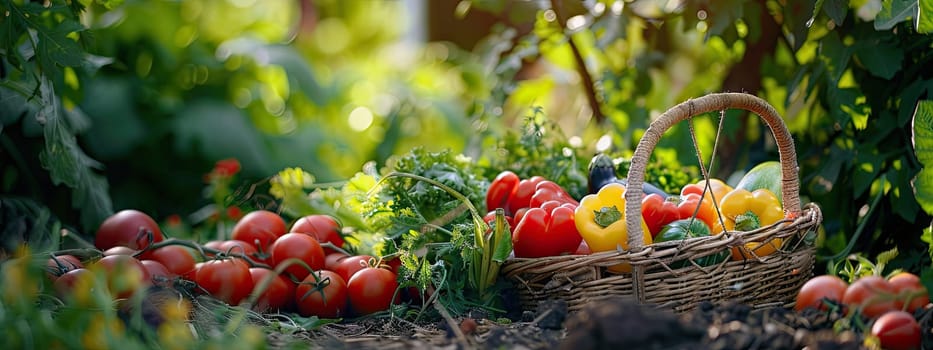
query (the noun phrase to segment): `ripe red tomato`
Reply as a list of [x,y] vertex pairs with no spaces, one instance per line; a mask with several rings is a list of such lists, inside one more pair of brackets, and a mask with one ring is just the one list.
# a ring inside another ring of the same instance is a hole
[[94,245],[101,250],[106,250],[115,246],[124,246],[139,250],[149,247],[150,237],[153,243],[159,242],[164,239],[161,231],[157,223],[148,215],[137,210],[127,209],[118,212],[110,216],[102,222],[96,233]]
[[373,257],[368,255],[353,255],[345,258],[339,261],[337,265],[333,271],[340,275],[345,281],[349,281],[353,275],[364,268],[369,266],[371,260],[373,260]]
[[[318,277],[321,281],[320,285],[313,275],[308,275],[297,287],[295,294],[295,300],[299,314],[305,317],[314,315],[323,318],[339,318],[346,314],[348,298],[347,285],[341,276],[334,272],[329,270],[319,270]],[[321,290],[315,290],[316,287]]]
[[197,271],[195,277],[195,282],[208,293],[221,300],[231,305],[238,305],[241,301],[247,297],[254,287],[247,263],[241,259],[229,259],[213,260],[205,262]]
[[63,298],[73,293],[75,288],[89,288],[93,285],[94,273],[86,268],[76,268],[65,273],[60,276],[54,281],[53,286],[58,296]]
[[799,311],[808,308],[813,308],[826,310],[827,308],[823,301],[825,299],[841,302],[849,284],[837,276],[829,275],[820,275],[812,278],[805,283],[798,292],[796,299],[795,309]]
[[116,255],[125,255],[132,256],[139,251],[134,249],[126,246],[115,246],[105,250],[101,253],[105,256]]
[[217,250],[221,250],[221,245],[225,242],[227,241],[223,240],[212,240],[203,244],[204,247],[213,249]]
[[225,240],[219,244],[217,249],[227,254],[241,254],[246,256],[250,256],[255,254],[258,252],[257,247],[253,244],[245,241],[237,240]]
[[[289,232],[296,233],[306,233],[317,239],[320,243],[328,242],[340,248],[344,247],[344,240],[341,234],[341,226],[332,216],[326,215],[307,215],[297,220],[291,227]],[[336,251],[329,248],[324,248],[325,254],[329,254]]]
[[894,310],[883,314],[874,322],[871,328],[871,334],[877,337],[880,341],[882,348],[889,350],[906,350],[919,349],[921,344],[921,327],[912,314],[904,311]]
[[[278,238],[271,246],[272,260],[274,265],[277,266],[289,258],[296,258],[304,262],[313,270],[319,270],[324,268],[324,252],[317,240],[307,234],[299,233],[288,233]],[[295,264],[285,268],[285,273],[289,273],[299,280],[303,279],[310,273],[305,267]]]
[[140,262],[146,270],[150,277],[150,282],[157,285],[170,285],[172,279],[177,276],[169,271],[167,267],[158,261],[152,260],[141,260]]
[[[253,310],[258,312],[275,311],[286,309],[293,303],[296,285],[292,282],[282,275],[275,275],[271,280],[266,289],[262,291],[256,302],[252,307]],[[249,269],[250,274],[255,288],[259,288],[262,281],[266,276],[276,274],[273,270],[265,268],[255,267]]]
[[180,276],[183,278],[192,281],[196,280],[197,271],[204,265],[204,262],[197,262],[195,265],[194,269],[183,275]]
[[893,286],[885,279],[879,276],[866,276],[860,278],[851,284],[847,288],[842,300],[845,305],[854,308],[860,308],[863,315],[869,318],[876,318],[888,311],[897,310],[894,300],[895,291]]
[[915,310],[924,308],[930,302],[927,289],[923,286],[918,276],[908,272],[900,272],[890,277],[888,280],[893,287],[898,296],[895,302],[897,309],[904,310],[911,312]]
[[325,262],[324,269],[334,271],[339,263],[341,261],[350,256],[343,253],[337,252],[326,254],[325,258]]
[[51,257],[47,260],[46,268],[47,276],[53,280],[67,272],[76,269],[84,267],[83,263],[76,256],[70,255],[61,255],[57,256]]
[[128,298],[139,289],[147,287],[150,284],[151,278],[148,271],[140,261],[128,255],[112,255],[105,256],[91,265],[90,269],[101,269],[106,272],[108,288],[113,295],[117,298]]
[[354,312],[359,315],[365,315],[370,314],[388,309],[392,302],[396,290],[399,286],[396,275],[386,268],[366,267],[353,275],[347,283],[348,296],[351,307]]
[[381,264],[388,266],[391,271],[397,275],[399,275],[402,263],[400,258],[396,256],[392,256],[394,257],[386,258],[382,259]]
[[[267,250],[264,252],[260,252],[254,245],[244,241],[236,240],[227,240],[220,243],[218,250],[230,254],[241,254],[250,258],[256,262],[266,264],[271,264],[271,251]],[[271,247],[267,247],[268,250]]]
[[232,231],[232,239],[246,242],[252,244],[261,251],[267,251],[271,244],[279,237],[286,233],[286,224],[283,218],[274,212],[264,210],[257,210],[249,213],[242,217],[235,225]]
[[174,245],[170,245],[147,252],[147,258],[150,260],[158,261],[168,269],[168,271],[178,276],[183,276],[194,270],[196,262],[193,254],[189,249],[182,246]]

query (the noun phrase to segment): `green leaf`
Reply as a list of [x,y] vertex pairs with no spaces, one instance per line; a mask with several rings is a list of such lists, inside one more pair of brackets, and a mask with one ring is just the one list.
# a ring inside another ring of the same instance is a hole
[[77,208],[81,210],[81,224],[87,231],[95,227],[114,212],[109,194],[109,184],[106,178],[96,173],[89,167],[85,167],[81,175],[81,185],[73,189],[72,196],[72,207]]
[[793,50],[796,51],[800,49],[807,40],[809,32],[809,28],[812,23],[812,15],[816,6],[816,0],[799,0],[788,6],[783,7],[783,13],[785,21],[785,26],[791,30],[788,40],[793,44]]
[[912,142],[915,154],[922,167],[921,171],[917,175],[911,182],[914,192],[917,201],[926,213],[933,215],[933,100],[925,100],[919,102],[916,108],[913,119],[912,126],[913,133],[912,138]]
[[852,172],[852,188],[854,196],[860,196],[868,190],[873,182],[876,180],[882,169],[883,164],[885,160],[884,156],[879,154],[874,145],[870,145],[859,149],[855,157]]
[[730,27],[734,28],[736,20],[743,17],[744,5],[745,1],[741,0],[730,0],[726,1],[716,1],[710,3],[710,7],[708,11],[709,15],[709,30],[707,35],[720,35],[724,33],[726,29]]
[[919,101],[921,96],[928,91],[933,91],[933,80],[917,80],[905,87],[899,95],[901,102],[897,114],[897,125],[907,125],[914,116],[916,105],[913,101]]
[[838,25],[842,25],[846,18],[848,10],[848,1],[842,0],[827,0],[823,3],[822,8],[826,13],[829,18]]
[[[895,168],[888,171],[887,178],[892,180],[891,183],[892,187],[888,192],[887,198],[890,202],[892,212],[906,220],[906,222],[915,222],[918,214],[922,211],[911,184],[912,178],[916,175],[906,169],[899,169]],[[896,163],[908,164],[907,155],[905,155],[893,161]]]
[[920,1],[920,3],[915,21],[916,30],[922,34],[926,34],[933,33],[933,1]]
[[933,224],[932,224],[926,228],[922,231],[921,240],[926,243],[927,243],[928,247],[928,253],[931,258],[933,258]]
[[[28,25],[24,17],[20,11],[17,11],[15,6],[9,9],[0,9],[0,16],[5,12],[11,13],[0,20],[0,49],[5,57],[3,61],[8,62],[13,67],[20,70],[25,70],[26,63],[29,59],[19,47],[26,47],[29,45],[19,45],[23,38],[27,32]],[[33,5],[38,7],[38,3],[30,3],[25,6]]]
[[833,184],[837,183],[844,165],[848,168],[848,161],[854,156],[853,151],[841,148],[834,144],[830,146],[827,152],[822,153],[824,159],[820,163],[813,181],[809,185],[809,192],[816,194],[825,194],[832,190]]
[[14,123],[24,116],[31,116],[35,114],[37,108],[35,104],[28,102],[24,94],[5,87],[0,86],[0,127]]
[[831,87],[827,89],[826,99],[833,105],[838,107],[833,109],[829,112],[840,124],[845,125],[852,121],[858,130],[863,130],[867,126],[868,108],[864,101],[865,97],[860,95],[860,91],[854,88],[839,88]]
[[0,200],[0,218],[4,223],[0,228],[0,250],[12,252],[19,248],[20,244],[26,243],[32,252],[45,252],[59,249],[60,239],[59,231],[60,223],[54,216],[49,208],[38,202],[31,199],[8,196],[2,196]]
[[820,47],[820,58],[828,73],[828,78],[830,82],[839,82],[847,67],[852,54],[852,48],[844,44],[840,39],[837,33],[834,32],[827,35],[821,40]]
[[881,266],[889,264],[899,253],[896,247],[886,251],[879,253],[876,257],[876,265]]
[[[921,282],[927,290],[933,290],[933,269],[923,269],[923,270],[920,276]],[[933,256],[933,245],[931,245],[931,256]]]
[[73,131],[68,128],[62,116],[62,106],[48,78],[41,77],[40,96],[42,107],[35,116],[43,126],[45,147],[39,154],[40,163],[49,173],[51,179],[54,184],[64,184],[73,189],[72,206],[81,211],[81,222],[84,229],[91,230],[107,217],[113,213],[112,205],[108,191],[108,184],[104,178],[94,171],[102,166],[96,161],[85,154],[78,144]]
[[110,57],[101,56],[90,54],[84,54],[82,64],[81,66],[90,74],[94,74],[102,67],[110,64],[114,62],[114,59]]
[[504,263],[513,249],[510,233],[511,231],[504,215],[504,210],[500,209],[497,209],[493,230],[493,237],[495,246],[493,251],[492,260],[499,263]]
[[42,54],[49,55],[54,62],[63,66],[68,66],[72,67],[81,65],[84,61],[84,51],[77,41],[68,37],[71,33],[82,31],[86,28],[80,23],[75,20],[66,19],[48,31],[38,28],[39,44],[38,52]]
[[892,79],[896,73],[901,70],[904,54],[903,49],[896,44],[875,40],[864,42],[855,49],[855,55],[860,62],[865,66],[869,73],[883,79]]
[[882,9],[877,15],[874,22],[874,28],[877,30],[889,30],[899,23],[909,18],[918,16],[919,7],[918,0],[884,0],[882,4]]

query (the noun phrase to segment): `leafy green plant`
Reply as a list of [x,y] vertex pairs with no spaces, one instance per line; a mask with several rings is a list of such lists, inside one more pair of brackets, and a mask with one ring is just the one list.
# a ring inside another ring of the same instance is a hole
[[[826,248],[843,255],[848,253],[847,242],[856,251],[875,254],[894,245],[900,249],[906,264],[915,269],[922,257],[915,254],[919,245],[919,232],[930,220],[930,212],[922,211],[911,182],[920,170],[920,164],[914,154],[910,138],[913,117],[919,101],[933,92],[927,90],[933,77],[920,72],[933,58],[930,51],[933,38],[914,18],[922,18],[916,3],[884,2],[876,18],[860,12],[858,16],[847,16],[853,9],[844,4],[822,4],[827,17],[815,17],[820,24],[809,33],[820,46],[804,45],[800,53],[818,49],[819,55],[803,60],[789,86],[788,101],[793,92],[801,92],[803,98],[816,98],[817,103],[811,104],[807,127],[832,131],[825,133],[803,133],[802,147],[812,150],[801,155],[804,170],[810,169],[803,182],[811,199],[821,204],[826,212],[835,214],[826,218],[827,237]],[[814,145],[829,146],[817,149]]]
[[[537,16],[524,22],[507,22],[491,39],[511,36],[512,48],[500,51],[500,67],[548,67],[549,74],[531,75],[506,86],[505,104],[538,100],[548,113],[567,108],[585,116],[562,130],[570,136],[582,136],[584,150],[592,149],[603,134],[611,136],[610,147],[623,153],[632,148],[653,116],[681,101],[715,91],[742,91],[758,94],[775,106],[794,135],[797,147],[803,199],[821,204],[824,215],[821,256],[831,261],[859,251],[871,256],[896,246],[901,252],[892,264],[913,270],[929,265],[929,258],[920,253],[919,232],[931,222],[931,213],[922,207],[929,200],[921,165],[925,163],[925,138],[911,140],[918,101],[929,99],[931,44],[929,5],[914,1],[777,1],[694,1],[679,7],[665,7],[653,2],[637,2],[620,6],[608,0],[582,4],[560,2],[538,3]],[[714,121],[701,118],[693,125],[704,163],[715,157],[711,173],[724,179],[735,178],[760,161],[776,158],[776,150],[761,122],[735,111],[727,111],[715,155],[710,151],[718,130]],[[678,124],[663,137],[655,153],[675,158],[683,164],[697,164],[689,129]],[[481,9],[509,18],[520,9],[488,5]],[[554,76],[571,75],[580,78],[556,82]],[[541,97],[573,95],[568,101]]]
[[[0,60],[0,133],[6,164],[16,164],[5,172],[3,192],[34,196],[42,190],[38,184],[20,178],[38,176],[30,164],[39,163],[53,185],[65,185],[71,189],[70,200],[71,208],[80,209],[80,221],[84,229],[92,228],[112,212],[107,180],[100,174],[101,164],[87,155],[76,136],[87,129],[88,119],[76,104],[79,98],[77,89],[80,84],[79,73],[93,72],[112,61],[106,58],[87,54],[83,48],[89,37],[79,18],[85,8],[83,2],[73,1],[27,2],[4,0],[0,3],[0,12],[6,14],[0,30],[0,48],[3,54]],[[16,183],[26,183],[25,191],[17,191]],[[37,149],[38,159],[26,152],[33,148]],[[113,6],[118,1],[100,1],[102,5]]]

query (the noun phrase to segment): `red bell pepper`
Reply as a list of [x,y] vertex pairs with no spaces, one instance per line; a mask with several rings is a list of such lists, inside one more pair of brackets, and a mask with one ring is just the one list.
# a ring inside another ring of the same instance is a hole
[[507,215],[516,213],[520,209],[530,207],[530,202],[536,191],[537,184],[547,180],[540,176],[534,176],[530,178],[521,180],[516,187],[509,198],[505,209]]
[[542,203],[541,207],[527,209],[521,217],[513,231],[512,240],[515,256],[521,258],[532,258],[576,253],[581,244],[582,238],[577,230],[574,220],[574,209],[576,205],[553,200]]
[[561,203],[579,204],[565,190],[555,183],[537,175],[527,179],[520,180],[518,176],[510,171],[503,171],[493,180],[487,193],[486,199],[487,211],[493,211],[498,208],[502,208],[506,211],[506,215],[514,217],[521,208],[538,207],[546,201],[555,200]]
[[[701,195],[694,193],[690,193],[679,196],[670,196],[666,199],[656,194],[652,194],[645,196],[642,202],[642,215],[652,236],[655,237],[659,234],[665,225],[677,220],[691,218],[696,214],[696,217],[711,227],[722,227],[718,223],[718,217],[715,209],[710,201],[701,201]],[[714,231],[718,233],[721,231]]]
[[561,187],[552,181],[545,180],[538,183],[535,188],[535,192],[531,198],[529,205],[531,207],[541,207],[543,203],[550,201],[556,201],[562,204],[567,203],[572,204],[574,208],[580,204],[574,199]]
[[[494,212],[498,208],[506,209],[509,199],[515,191],[520,181],[519,177],[514,173],[510,171],[503,171],[493,180],[487,192],[486,200],[487,212]],[[507,216],[512,214],[507,212]]]

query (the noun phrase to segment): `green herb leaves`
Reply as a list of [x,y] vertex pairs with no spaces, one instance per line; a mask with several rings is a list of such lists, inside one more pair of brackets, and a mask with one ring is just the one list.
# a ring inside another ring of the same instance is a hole
[[915,155],[923,168],[912,181],[913,188],[917,201],[923,209],[929,214],[933,215],[933,100],[926,100],[918,102],[913,119],[913,130],[912,141]]

